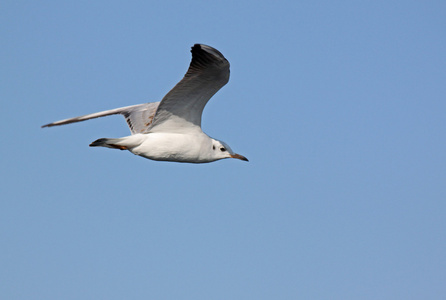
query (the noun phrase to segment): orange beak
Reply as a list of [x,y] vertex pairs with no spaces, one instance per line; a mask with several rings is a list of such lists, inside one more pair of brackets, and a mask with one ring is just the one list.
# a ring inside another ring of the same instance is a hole
[[247,158],[241,155],[237,154],[232,154],[234,155],[230,155],[232,159],[233,158],[239,159],[245,161],[249,161]]

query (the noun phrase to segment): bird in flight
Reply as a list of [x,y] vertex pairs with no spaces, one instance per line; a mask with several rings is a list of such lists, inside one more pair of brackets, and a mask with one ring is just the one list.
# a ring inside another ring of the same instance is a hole
[[124,116],[131,132],[130,136],[119,138],[101,138],[91,143],[90,147],[105,147],[122,150],[127,150],[134,154],[151,160],[194,163],[207,163],[226,158],[233,158],[248,161],[247,157],[234,153],[226,143],[210,137],[201,130],[201,120],[203,109],[212,96],[229,81],[229,63],[219,51],[209,46],[201,44],[196,44],[191,48],[192,60],[188,69],[183,79],[158,102],[139,104],[100,112],[63,120],[44,125],[42,127],[49,127],[73,123],[111,115],[120,114]]

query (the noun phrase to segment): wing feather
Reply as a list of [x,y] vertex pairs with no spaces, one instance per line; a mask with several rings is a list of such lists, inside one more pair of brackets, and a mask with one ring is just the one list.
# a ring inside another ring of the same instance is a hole
[[161,102],[146,103],[119,108],[67,119],[43,125],[42,127],[49,127],[63,125],[116,114],[120,114],[124,116],[132,134],[154,132],[176,132],[189,131],[195,129],[201,130],[201,118],[203,110],[210,98],[228,82],[230,73],[229,68],[229,63],[223,55],[217,50],[209,46],[201,44],[195,44],[191,49],[192,59],[187,72],[181,81],[171,90],[166,95]]
[[166,95],[162,100],[155,114],[152,124],[149,129],[150,132],[181,132],[187,130],[191,130],[191,126],[201,129],[201,118],[203,110],[210,98],[228,82],[230,73],[229,68],[229,63],[223,55],[217,50],[209,46],[200,44],[196,44],[191,48],[192,60],[187,72],[182,80],[170,91]]
[[151,103],[147,103],[118,108],[114,109],[81,116],[58,121],[44,125],[41,127],[50,127],[68,124],[72,123],[79,122],[101,117],[112,115],[119,114],[123,115],[130,129],[132,134],[139,133],[146,133],[153,120],[156,110],[160,102],[153,102]]

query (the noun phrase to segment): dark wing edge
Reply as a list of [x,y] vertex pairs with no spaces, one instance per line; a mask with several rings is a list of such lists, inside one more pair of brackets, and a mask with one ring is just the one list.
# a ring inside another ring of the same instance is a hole
[[189,123],[197,126],[201,126],[201,115],[204,108],[210,98],[228,82],[230,73],[229,69],[230,65],[224,56],[216,49],[203,44],[195,44],[191,49],[192,59],[188,69],[182,80],[170,90],[162,100],[155,115],[150,131],[156,127],[159,129],[165,125],[173,130],[177,126],[172,119],[173,115]]
[[222,53],[215,49],[209,46],[202,44],[195,44],[191,49],[192,56],[192,60],[190,64],[189,68],[185,76],[187,77],[192,75],[198,72],[202,72],[207,69],[212,68],[218,68],[227,64],[228,66],[228,74],[226,84],[229,79],[229,63],[226,59],[222,54]]

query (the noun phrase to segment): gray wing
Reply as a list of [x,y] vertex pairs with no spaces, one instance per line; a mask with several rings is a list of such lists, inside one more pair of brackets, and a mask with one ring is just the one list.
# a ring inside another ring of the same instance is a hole
[[171,90],[167,94],[162,100],[157,110],[152,123],[149,129],[150,132],[176,132],[189,131],[193,128],[201,130],[201,120],[202,112],[209,99],[228,82],[230,73],[229,68],[229,63],[219,51],[209,46],[200,44],[196,44],[191,48],[192,60],[188,70],[183,79]]
[[68,124],[87,120],[111,115],[120,114],[124,116],[132,134],[141,133],[146,133],[153,120],[156,110],[160,102],[154,102],[152,103],[147,103],[129,106],[100,112],[81,116],[77,117],[54,122],[41,126],[44,127],[49,127]]

